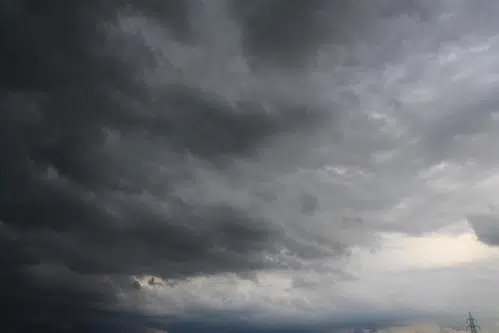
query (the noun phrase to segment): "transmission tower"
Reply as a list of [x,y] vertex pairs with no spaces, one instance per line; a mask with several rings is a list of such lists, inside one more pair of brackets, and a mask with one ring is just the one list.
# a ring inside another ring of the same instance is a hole
[[477,325],[477,322],[472,316],[470,312],[467,320],[466,321],[466,331],[470,332],[471,333],[478,333],[480,329],[480,326]]

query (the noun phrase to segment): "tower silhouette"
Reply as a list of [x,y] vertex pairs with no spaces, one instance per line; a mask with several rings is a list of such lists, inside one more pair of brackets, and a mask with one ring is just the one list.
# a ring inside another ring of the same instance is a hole
[[477,321],[472,316],[470,312],[469,315],[469,316],[466,321],[466,331],[470,332],[471,333],[478,333],[480,329],[480,326],[477,325]]

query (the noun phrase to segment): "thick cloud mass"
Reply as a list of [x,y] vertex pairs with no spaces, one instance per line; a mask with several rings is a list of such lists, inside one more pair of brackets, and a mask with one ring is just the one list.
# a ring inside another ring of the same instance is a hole
[[[39,62],[19,85],[3,92],[4,118],[3,142],[7,145],[3,165],[4,187],[0,211],[6,229],[17,236],[21,245],[32,248],[33,261],[51,260],[65,265],[78,272],[95,273],[159,274],[169,277],[208,273],[242,271],[279,265],[269,259],[289,245],[294,253],[307,247],[286,234],[282,227],[242,205],[229,201],[209,202],[210,193],[202,193],[200,198],[182,197],[182,192],[199,187],[201,182],[213,181],[224,186],[248,186],[247,172],[231,165],[257,158],[257,152],[278,135],[298,136],[308,133],[326,119],[326,114],[314,106],[297,104],[285,99],[269,100],[271,110],[263,109],[260,100],[241,98],[232,103],[213,91],[206,91],[189,80],[190,62],[176,74],[159,62],[169,60],[167,46],[162,55],[154,55],[152,48],[168,42],[169,27],[154,26],[154,18],[145,18],[140,10],[113,8],[107,16],[104,9],[90,4],[81,9],[59,7],[39,9],[34,4],[16,4],[32,22],[41,21],[40,27],[14,27],[26,34],[18,43],[24,44]],[[127,29],[156,29],[165,36],[149,46],[147,38]],[[154,66],[164,83],[147,81],[147,66]],[[196,53],[196,44],[169,45],[189,58],[189,47]],[[10,73],[25,69],[25,63],[11,64]],[[62,30],[58,25],[67,21],[73,25]],[[45,11],[57,13],[56,17],[47,18]],[[217,191],[216,187],[208,187],[207,192]],[[258,200],[252,195],[247,200]]]
[[499,246],[499,220],[497,215],[490,213],[492,214],[472,214],[468,215],[468,219],[478,239],[482,242],[488,245],[495,246]]
[[[299,77],[287,80],[252,76],[250,67],[267,61],[267,54],[277,63],[294,54],[308,42],[317,44],[314,29],[307,27],[314,21],[311,13],[322,5],[318,2],[288,9],[278,1],[244,9],[245,4],[226,5],[222,2],[151,1],[144,3],[82,1],[42,4],[35,1],[7,1],[1,12],[2,45],[0,115],[2,158],[0,169],[0,234],[2,285],[8,289],[1,299],[8,299],[5,325],[13,327],[62,330],[108,329],[113,323],[95,318],[108,316],[98,312],[110,305],[121,288],[130,289],[130,276],[154,275],[172,279],[229,272],[244,274],[262,268],[300,268],[301,259],[341,254],[339,248],[322,243],[317,234],[305,235],[287,228],[288,221],[261,211],[272,203],[263,192],[279,198],[276,179],[284,174],[296,171],[308,150],[308,141],[322,124],[330,124],[334,112],[311,100],[302,89],[299,97],[293,96],[302,83]],[[298,190],[293,200],[309,216],[317,205],[313,194],[302,204]],[[270,29],[278,16],[284,18],[281,30]],[[306,58],[297,55],[294,64],[304,67]],[[292,150],[284,149],[290,142],[296,142]],[[256,63],[245,63],[251,57]]]
[[[336,310],[335,327],[373,328],[400,319],[442,310],[436,305],[399,305],[391,294],[376,302],[381,278],[364,276],[363,285],[349,285],[364,268],[351,269],[354,255],[381,249],[388,239],[421,235],[454,225],[490,189],[499,155],[489,144],[498,140],[496,103],[497,77],[496,6],[485,0],[471,2],[374,0],[248,1],[239,0],[61,1],[6,1],[0,10],[1,53],[0,58],[0,274],[3,324],[12,331],[137,331],[181,327],[188,321],[193,331],[209,320],[225,323],[228,308],[239,330],[247,322],[298,321],[305,317],[318,322]],[[497,245],[495,232],[486,218],[469,217],[476,234],[484,244]],[[434,250],[435,262],[461,262]],[[478,252],[469,255],[471,261],[487,252],[462,240]],[[173,316],[157,318],[145,316],[153,312]],[[399,264],[400,258],[389,250],[387,256]],[[408,298],[422,299],[423,292]]]

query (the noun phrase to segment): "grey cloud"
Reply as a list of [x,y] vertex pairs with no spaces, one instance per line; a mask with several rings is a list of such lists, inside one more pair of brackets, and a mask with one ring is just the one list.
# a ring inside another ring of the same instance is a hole
[[468,214],[467,218],[476,235],[479,240],[485,244],[493,246],[499,246],[499,217],[493,214]]
[[[275,66],[298,66],[303,65],[324,38],[324,31],[318,21],[326,20],[321,11],[328,5],[328,1],[318,0],[309,1],[305,4],[291,3],[278,0],[272,1],[255,1],[251,2],[241,1],[232,1],[233,9],[237,16],[241,18],[243,29],[243,36],[248,55],[252,58],[256,58],[258,64],[270,63]],[[345,13],[346,1],[335,1],[338,12]],[[337,20],[336,16],[331,20]]]
[[[425,20],[432,16],[431,6],[427,2],[421,1],[410,1],[403,4],[396,1],[374,1],[370,2],[338,0],[331,1],[315,0],[304,3],[290,3],[279,0],[270,1],[235,1],[231,2],[235,16],[241,18],[245,50],[256,67],[262,66],[275,66],[293,69],[303,66],[317,55],[317,50],[324,44],[333,43],[339,45],[350,45],[371,36],[371,26],[377,19],[395,17],[402,15],[409,15]],[[355,25],[348,24],[352,20],[356,21]],[[373,47],[368,57],[372,58]],[[350,55],[356,57],[360,55]]]
[[[369,215],[374,228],[378,227],[377,212],[386,217],[386,210],[403,210],[401,203],[421,200],[421,209],[406,216],[397,215],[397,222],[382,228],[418,233],[432,230],[458,220],[460,216],[450,204],[454,198],[465,196],[458,193],[440,189],[430,190],[433,180],[424,179],[420,175],[441,163],[446,163],[450,174],[451,169],[460,168],[455,183],[465,182],[466,177],[482,179],[498,160],[489,143],[496,140],[495,100],[492,96],[497,84],[494,80],[485,79],[487,71],[495,72],[496,64],[493,60],[497,51],[492,23],[478,20],[478,8],[473,7],[473,12],[467,12],[457,4],[452,9],[444,8],[442,13],[454,13],[448,21],[438,21],[437,14],[443,3],[436,5],[434,19],[423,23],[414,24],[414,18],[404,18],[407,28],[398,32],[395,49],[385,48],[384,53],[398,52],[401,37],[411,42],[382,70],[372,69],[370,74],[359,75],[362,82],[353,86],[351,91],[358,96],[359,105],[350,104],[359,114],[352,113],[352,126],[346,131],[341,145],[331,151],[341,157],[340,169],[347,167],[351,173],[358,170],[363,175],[345,186],[346,191],[339,197],[344,207],[345,194],[357,189],[363,193],[368,200],[362,203],[361,196],[356,192],[346,205],[355,205],[357,209]],[[478,7],[488,12],[498,10],[491,2],[481,2]],[[437,93],[418,100],[415,96],[419,90]],[[434,199],[416,199],[418,192],[435,195]],[[366,119],[367,110],[378,112],[383,117]],[[401,22],[386,20],[384,27],[398,27]],[[436,48],[435,40],[444,45],[449,51],[442,51]],[[468,166],[469,162],[483,167],[482,171]],[[389,99],[396,95],[400,104],[392,104]],[[389,39],[378,35],[373,40],[385,41]],[[445,55],[451,59],[454,54],[456,60],[445,62]],[[426,32],[430,27],[435,33],[430,36]],[[390,59],[390,55],[383,54],[382,59]],[[390,82],[392,73],[398,79]],[[456,42],[460,38],[465,38],[467,42]],[[446,212],[434,213],[441,208]],[[475,28],[469,28],[473,21]]]
[[[221,173],[232,159],[250,157],[275,134],[298,131],[302,128],[313,127],[323,117],[305,106],[277,105],[275,114],[266,114],[250,101],[235,108],[220,98],[184,85],[165,86],[161,98],[153,101],[137,80],[126,75],[126,65],[117,62],[109,64],[88,54],[72,54],[71,48],[61,45],[64,62],[53,65],[49,47],[46,51],[46,70],[69,71],[74,74],[38,75],[32,81],[45,80],[37,88],[43,101],[31,101],[41,118],[36,124],[26,125],[12,120],[7,124],[18,127],[6,133],[17,146],[7,167],[17,173],[19,178],[6,176],[5,194],[1,207],[2,217],[8,226],[29,247],[34,248],[33,255],[60,261],[78,271],[149,273],[164,275],[183,275],[262,268],[268,266],[258,253],[273,250],[274,244],[287,237],[242,209],[225,204],[211,207],[199,206],[168,194],[172,188],[193,179],[189,155]],[[86,53],[100,37],[98,31],[92,31],[89,37],[77,41]],[[165,211],[150,208],[151,201],[168,206]],[[12,115],[24,106],[7,107],[7,116]],[[128,111],[133,102],[143,111],[132,112]],[[167,264],[158,272],[159,262]],[[128,97],[124,101],[114,91]],[[77,67],[72,63],[86,60]],[[32,97],[20,95],[25,100]]]
[[[271,218],[230,198],[217,202],[210,201],[210,196],[231,186],[241,187],[235,191],[245,193],[244,187],[255,181],[254,193],[258,193],[262,182],[296,170],[302,153],[307,152],[311,137],[322,125],[331,124],[331,111],[305,100],[301,104],[291,91],[260,102],[261,91],[252,97],[246,92],[235,104],[223,98],[225,91],[218,93],[213,85],[195,85],[206,76],[191,65],[188,51],[203,51],[197,36],[192,37],[193,16],[182,6],[170,1],[162,16],[159,2],[129,6],[118,1],[105,5],[99,2],[57,3],[42,8],[31,2],[8,3],[1,29],[12,37],[6,46],[7,61],[2,63],[0,102],[2,109],[0,138],[3,156],[0,168],[0,218],[3,222],[0,246],[7,250],[1,259],[1,271],[6,271],[4,284],[13,279],[12,309],[21,306],[26,299],[13,295],[24,288],[29,292],[41,285],[42,292],[31,295],[33,307],[19,314],[20,319],[42,309],[53,295],[61,294],[66,302],[80,304],[98,318],[101,304],[108,307],[118,301],[113,298],[118,292],[106,283],[91,284],[98,299],[74,278],[60,291],[46,281],[38,271],[25,278],[20,278],[31,265],[52,264],[67,267],[75,276],[107,276],[122,289],[133,288],[132,281],[117,276],[150,275],[181,279],[202,274],[233,272],[244,275],[258,269],[299,266],[308,258],[341,255],[333,246],[319,244],[315,234],[303,235],[287,230],[286,218],[275,216]],[[142,23],[142,36],[126,30],[118,21],[126,15],[141,18],[130,23]],[[318,207],[313,198],[302,204],[299,197],[294,197],[295,206],[310,214]],[[181,54],[176,77],[165,63],[173,59],[169,52]],[[65,304],[51,306],[46,318],[54,321]],[[157,82],[143,74],[151,65],[165,82]],[[259,166],[259,177],[236,166],[241,164]],[[293,149],[283,150],[283,136],[297,143]],[[69,318],[83,329],[90,318]],[[158,40],[150,38],[148,29],[159,26]],[[286,78],[280,78],[276,89],[287,90]],[[177,194],[190,190],[201,195],[185,198]],[[204,181],[215,183],[205,193],[202,187]],[[249,202],[262,202],[257,195],[249,195]],[[258,32],[252,39],[257,41],[264,32]],[[247,27],[249,34],[259,27]],[[25,325],[39,325],[34,319]],[[230,89],[231,81],[223,85]],[[163,45],[178,47],[172,50]]]
[[[419,172],[450,156],[439,155],[436,147],[448,147],[456,133],[478,133],[487,122],[468,117],[468,106],[491,109],[496,101],[471,103],[457,113],[428,120],[404,112],[409,102],[401,100],[399,113],[393,111],[383,94],[398,95],[389,88],[360,89],[354,85],[379,76],[384,60],[396,63],[409,53],[424,52],[443,37],[421,44],[419,36],[438,20],[427,2],[414,1],[405,6],[393,2],[311,1],[290,6],[281,2],[201,2],[153,1],[146,3],[104,2],[55,2],[42,8],[32,2],[9,2],[2,14],[2,34],[13,36],[5,43],[0,82],[0,145],[4,157],[0,164],[0,248],[6,249],[0,259],[0,271],[8,270],[4,281],[15,281],[12,291],[35,290],[40,282],[40,308],[52,294],[78,295],[85,307],[100,312],[100,305],[115,304],[116,289],[131,288],[129,276],[158,276],[168,279],[182,279],[205,274],[234,273],[251,278],[258,269],[282,268],[301,269],[315,259],[348,256],[350,246],[371,244],[375,231],[388,229],[419,230],[410,223],[387,227],[375,219],[423,187]],[[29,266],[54,263],[69,268],[71,277],[63,292],[48,284],[38,270],[27,278],[19,278]],[[396,134],[388,121],[368,119],[375,106],[409,129],[401,137]],[[366,216],[362,229],[342,230],[342,216]],[[79,281],[96,275],[112,277],[109,285],[100,281],[83,287]],[[411,23],[399,36],[383,35],[401,22]],[[396,48],[397,39],[415,37],[414,46]],[[416,81],[421,68],[415,66],[410,74]],[[101,298],[83,295],[92,287]],[[56,305],[48,317],[55,318],[62,305]],[[415,147],[410,141],[419,137],[426,139]],[[394,154],[385,159],[378,156],[388,151]],[[432,124],[447,131],[437,133]],[[422,161],[419,156],[434,156]],[[338,53],[343,47],[347,56]]]

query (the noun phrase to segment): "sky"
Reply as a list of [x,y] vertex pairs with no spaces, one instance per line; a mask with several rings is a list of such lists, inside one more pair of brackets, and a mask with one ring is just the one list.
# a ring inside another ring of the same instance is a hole
[[58,1],[7,0],[0,10],[0,27],[3,49],[0,64],[0,194],[0,323],[8,332],[249,332],[462,333],[470,310],[485,333],[498,330],[499,216],[496,199],[499,192],[498,153],[493,143],[499,139],[499,42],[498,27],[499,4],[491,0],[312,0],[301,2],[278,0]]

